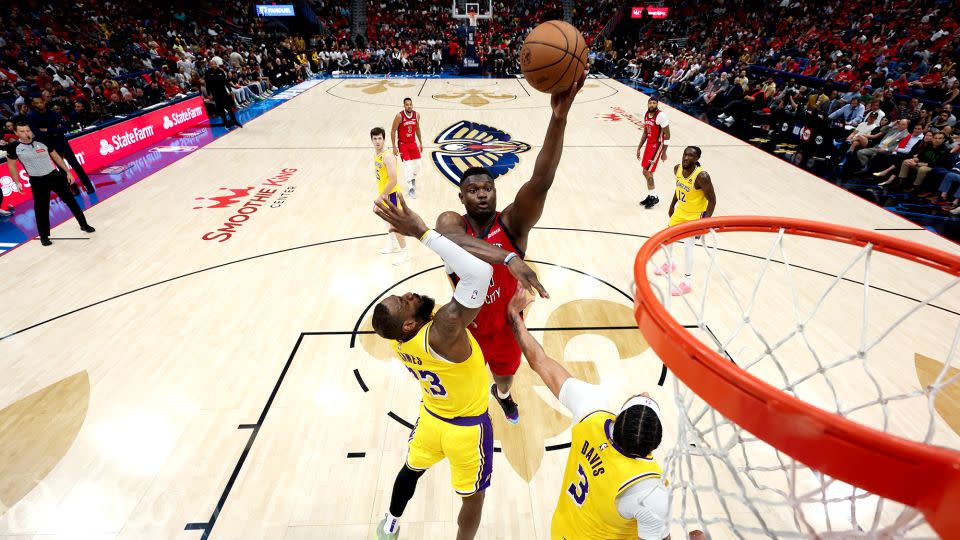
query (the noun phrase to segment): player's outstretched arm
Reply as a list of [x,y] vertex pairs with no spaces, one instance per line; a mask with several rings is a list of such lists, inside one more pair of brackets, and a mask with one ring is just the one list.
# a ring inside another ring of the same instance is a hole
[[[444,212],[438,217],[435,229],[472,255],[489,264],[506,264],[512,275],[516,277],[521,287],[536,290],[541,297],[549,299],[549,295],[533,270],[518,256],[508,251],[466,233],[466,228],[462,218],[457,212]],[[510,255],[514,256],[506,260]]]
[[517,237],[525,239],[530,230],[537,222],[542,214],[548,190],[552,186],[562,153],[567,115],[576,95],[584,85],[587,72],[584,71],[577,83],[566,93],[551,95],[552,116],[545,136],[543,145],[538,155],[532,177],[519,190],[513,203],[506,208],[503,213],[507,226]]
[[374,210],[376,215],[391,225],[391,230],[405,236],[417,238],[427,247],[439,255],[450,268],[460,276],[451,301],[439,309],[434,316],[433,330],[430,334],[430,345],[439,353],[452,362],[461,362],[471,355],[471,346],[466,334],[466,327],[471,324],[485,302],[487,292],[493,271],[492,266],[475,257],[436,231],[428,229],[422,218],[409,207],[402,195],[398,193],[399,208],[388,201],[375,203]]
[[572,377],[568,370],[555,360],[546,355],[542,347],[529,332],[520,313],[533,301],[533,296],[523,289],[518,289],[508,306],[507,311],[513,333],[521,350],[531,367],[538,375],[553,394],[559,399],[561,389],[566,381]]

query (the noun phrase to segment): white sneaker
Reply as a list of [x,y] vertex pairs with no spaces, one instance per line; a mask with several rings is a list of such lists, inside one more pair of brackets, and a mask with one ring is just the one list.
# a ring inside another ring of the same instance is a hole
[[385,247],[380,249],[378,253],[386,255],[389,254],[396,253],[400,251],[400,247],[388,246],[390,247]]
[[723,113],[719,114],[721,115],[718,115],[717,119],[723,121],[721,120],[725,120],[728,115]]
[[8,217],[12,215],[14,214],[12,212],[1,209],[0,210],[0,217]]
[[411,187],[408,191],[407,193],[408,197],[412,199],[416,199],[416,192],[415,188]]
[[403,249],[393,258],[392,263],[393,265],[398,266],[410,260],[409,254],[406,249]]
[[957,207],[949,211],[951,214],[956,215],[960,214],[960,206]]

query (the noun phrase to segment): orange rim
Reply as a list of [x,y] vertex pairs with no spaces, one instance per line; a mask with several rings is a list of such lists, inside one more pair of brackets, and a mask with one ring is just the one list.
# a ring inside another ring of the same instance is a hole
[[960,526],[960,452],[911,441],[861,425],[797,399],[742,370],[689,333],[663,306],[648,281],[646,265],[661,246],[713,230],[720,232],[769,232],[811,237],[860,246],[873,243],[874,250],[903,258],[960,277],[960,257],[937,249],[870,231],[806,220],[761,216],[723,216],[684,223],[662,230],[644,243],[636,257],[634,271],[636,287],[635,316],[640,329],[650,345],[676,377],[717,411],[757,437],[800,462],[834,478],[920,510],[930,525],[944,538],[953,536]]

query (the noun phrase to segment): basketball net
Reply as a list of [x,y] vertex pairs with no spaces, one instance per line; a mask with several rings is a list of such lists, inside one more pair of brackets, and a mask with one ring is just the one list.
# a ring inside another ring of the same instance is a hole
[[[853,230],[817,223],[827,231],[810,232],[776,222],[816,223],[772,218],[741,217],[700,220],[711,225],[685,224],[660,232],[644,245],[636,260],[636,312],[641,331],[670,370],[677,414],[676,441],[663,463],[671,494],[671,523],[685,531],[702,528],[711,539],[738,538],[937,538],[934,528],[947,538],[943,525],[956,526],[960,507],[949,508],[957,499],[960,440],[940,416],[937,399],[943,388],[960,384],[957,353],[960,342],[960,257],[867,231],[856,232],[865,240],[852,240]],[[696,236],[693,292],[674,298],[670,292],[682,274],[654,275],[655,269],[685,262],[682,239]],[[917,383],[913,354],[904,360],[907,349],[944,361],[925,382]],[[948,263],[932,264],[919,250],[938,255]],[[883,464],[891,455],[905,465],[901,468]],[[872,238],[887,238],[890,244],[876,244]],[[914,465],[929,474],[909,472]],[[729,383],[712,378],[720,372]],[[866,490],[868,484],[885,496]]]
[[478,13],[472,10],[467,12],[467,17],[469,21],[469,26],[472,27],[477,27]]

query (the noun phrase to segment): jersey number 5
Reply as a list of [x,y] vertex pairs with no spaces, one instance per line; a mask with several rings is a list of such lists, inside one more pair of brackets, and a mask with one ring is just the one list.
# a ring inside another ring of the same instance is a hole
[[438,375],[432,372],[424,370],[416,371],[408,367],[408,369],[421,384],[426,392],[435,397],[445,397],[448,393],[442,385]]
[[567,492],[578,507],[582,506],[588,494],[588,479],[581,465],[578,464],[578,472],[580,480],[579,483],[571,483],[568,488]]

